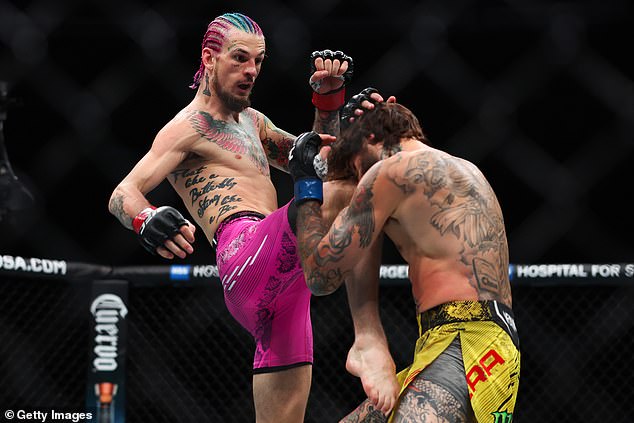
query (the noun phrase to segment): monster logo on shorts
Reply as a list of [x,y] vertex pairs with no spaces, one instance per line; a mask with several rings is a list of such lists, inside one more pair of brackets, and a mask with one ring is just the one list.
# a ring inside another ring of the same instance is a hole
[[492,414],[494,418],[493,423],[511,423],[513,418],[513,414],[505,411],[497,411],[492,413],[490,414]]

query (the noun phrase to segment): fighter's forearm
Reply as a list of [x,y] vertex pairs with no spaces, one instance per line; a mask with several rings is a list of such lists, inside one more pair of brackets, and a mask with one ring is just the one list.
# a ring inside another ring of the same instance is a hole
[[112,195],[109,202],[108,208],[111,214],[113,214],[121,223],[125,227],[129,229],[133,229],[132,224],[133,218],[127,215],[124,210],[124,197],[122,194],[115,191]]
[[132,222],[139,211],[151,205],[140,192],[136,195],[119,186],[113,192],[109,201],[108,208],[111,214],[113,214],[121,223],[125,227],[132,230],[133,228]]
[[[319,246],[328,231],[328,227],[324,223],[321,214],[321,208],[319,203],[315,201],[308,201],[298,206],[298,219],[297,223],[298,233],[298,246],[307,285],[314,295],[326,295],[332,293],[345,282],[345,272],[340,269],[336,263],[341,257],[330,253],[334,251],[329,245]],[[320,256],[320,248],[326,252],[325,256]]]
[[339,136],[339,114],[338,110],[332,111],[323,111],[315,108],[315,115],[313,127],[313,131],[318,133],[329,134],[335,136]]
[[[298,235],[298,243],[300,255],[302,262],[308,261],[309,257],[314,254],[319,243],[328,229],[323,222],[321,209],[321,205],[316,201],[306,201],[298,206],[298,217],[297,221]],[[312,259],[311,264],[315,261]]]

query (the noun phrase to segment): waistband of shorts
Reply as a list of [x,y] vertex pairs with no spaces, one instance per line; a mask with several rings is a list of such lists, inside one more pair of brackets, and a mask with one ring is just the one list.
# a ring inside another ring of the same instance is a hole
[[257,220],[261,220],[267,217],[263,214],[258,212],[247,210],[242,210],[244,211],[237,212],[228,216],[220,223],[215,232],[212,241],[212,247],[216,248],[220,236],[224,229],[232,222],[240,219]]
[[447,324],[460,322],[483,321],[492,321],[498,324],[511,338],[518,349],[519,347],[519,340],[513,312],[509,307],[499,302],[491,300],[484,301],[452,301],[439,305],[419,314],[418,318],[421,330],[421,334],[435,327]]

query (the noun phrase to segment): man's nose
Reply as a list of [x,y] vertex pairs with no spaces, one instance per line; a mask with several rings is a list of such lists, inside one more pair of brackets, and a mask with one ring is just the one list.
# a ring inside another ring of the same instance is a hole
[[254,59],[250,60],[246,63],[245,73],[250,76],[254,78],[256,77],[258,73],[258,69]]

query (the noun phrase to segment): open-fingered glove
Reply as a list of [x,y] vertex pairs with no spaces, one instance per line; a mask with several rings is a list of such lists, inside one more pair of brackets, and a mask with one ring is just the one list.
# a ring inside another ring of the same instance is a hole
[[316,200],[323,204],[323,184],[315,169],[314,162],[315,158],[318,154],[322,141],[320,136],[316,133],[311,131],[303,133],[296,138],[289,153],[289,170],[294,182],[294,201],[296,205],[308,200]]
[[350,118],[356,118],[355,111],[357,109],[363,109],[362,105],[363,101],[368,101],[376,105],[378,102],[370,96],[372,93],[378,93],[378,90],[372,87],[368,87],[363,89],[359,94],[353,95],[343,108],[340,113],[340,130],[342,131],[348,128],[351,123]]
[[166,240],[172,237],[180,232],[180,228],[189,224],[179,211],[172,207],[168,206],[163,206],[157,208],[149,207],[141,211],[135,218],[132,223],[134,231],[139,235],[141,245],[149,252],[153,254],[157,254],[157,248],[163,245]]
[[[353,74],[353,59],[341,51],[322,50],[313,52],[310,57],[310,67],[311,77],[310,84],[313,91],[312,101],[316,108],[323,111],[335,111],[343,106],[345,99],[345,87],[351,81]],[[319,57],[324,61],[329,60],[333,61],[337,60],[342,64],[347,61],[348,66],[346,70],[343,74],[335,76],[329,76],[325,78],[334,78],[342,81],[341,85],[332,88],[325,92],[322,92],[323,79],[317,80],[313,80],[313,76],[317,70],[315,62]]]

